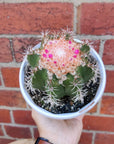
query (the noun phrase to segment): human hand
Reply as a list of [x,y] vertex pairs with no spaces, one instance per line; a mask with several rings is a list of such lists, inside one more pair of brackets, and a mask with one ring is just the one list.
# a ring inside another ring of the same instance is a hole
[[59,120],[48,118],[40,114],[34,110],[32,108],[32,117],[34,120],[37,126],[39,131],[40,137],[43,137],[47,139],[51,142],[55,144],[78,144],[81,134],[83,125],[82,123],[83,115],[80,116],[72,119],[66,120]]

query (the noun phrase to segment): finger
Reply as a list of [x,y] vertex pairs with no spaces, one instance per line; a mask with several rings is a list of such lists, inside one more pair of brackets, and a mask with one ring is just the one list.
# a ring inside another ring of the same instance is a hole
[[72,119],[75,121],[83,122],[82,121],[83,119],[85,115],[83,115],[85,114],[81,115]]
[[39,120],[45,119],[45,116],[44,116],[38,112],[36,110],[32,109],[32,116],[35,121],[36,119],[38,120],[41,119]]
[[37,125],[43,125],[50,122],[50,119],[43,115],[33,109],[32,110],[32,117],[34,121],[35,121]]

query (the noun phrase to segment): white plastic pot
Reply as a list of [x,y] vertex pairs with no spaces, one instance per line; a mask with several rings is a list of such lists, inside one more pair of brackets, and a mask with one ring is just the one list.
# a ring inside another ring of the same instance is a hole
[[[100,71],[101,78],[100,80],[100,84],[96,94],[93,100],[78,111],[76,112],[69,113],[57,114],[52,113],[40,107],[34,103],[31,97],[27,92],[24,86],[24,67],[26,66],[27,62],[26,57],[22,63],[20,70],[19,76],[19,80],[21,92],[26,102],[34,109],[38,112],[50,118],[57,119],[70,119],[76,117],[85,113],[94,107],[98,101],[99,101],[103,94],[105,88],[106,80],[106,74],[105,70],[104,65],[100,57],[95,50],[91,48],[90,52],[91,54],[98,62],[99,67]],[[35,49],[40,47],[40,43],[33,48]],[[75,39],[78,43],[83,43],[79,40]]]

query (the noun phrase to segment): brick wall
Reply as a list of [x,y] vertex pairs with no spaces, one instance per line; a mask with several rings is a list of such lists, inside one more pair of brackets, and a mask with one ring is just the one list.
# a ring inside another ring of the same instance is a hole
[[42,30],[50,29],[51,30],[57,30],[68,27],[72,29],[76,34],[76,38],[82,39],[86,39],[92,42],[93,45],[103,60],[105,65],[107,76],[107,83],[105,91],[102,100],[88,113],[86,115],[84,119],[84,127],[82,135],[79,144],[111,144],[114,140],[114,57],[114,1],[112,0],[47,0],[0,0],[0,144],[6,144],[14,140],[22,138],[33,138],[38,136],[38,132],[34,123],[31,117],[31,111],[29,106],[25,102],[20,92],[19,87],[18,77],[19,73],[19,69],[23,57],[23,53],[29,45],[33,45],[37,44],[40,40],[40,34]]

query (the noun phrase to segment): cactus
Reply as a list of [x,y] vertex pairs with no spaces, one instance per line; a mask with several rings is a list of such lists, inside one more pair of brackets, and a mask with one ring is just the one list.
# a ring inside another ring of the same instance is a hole
[[28,63],[31,69],[29,82],[30,82],[28,87],[32,88],[33,91],[38,90],[41,94],[42,92],[47,96],[48,100],[49,101],[45,101],[45,98],[42,98],[42,102],[50,103],[51,105],[58,104],[64,97],[69,96],[72,101],[75,102],[80,99],[83,103],[83,98],[86,96],[87,92],[84,88],[84,86],[92,81],[96,82],[96,80],[99,74],[98,67],[90,62],[90,47],[89,45],[85,43],[81,44],[74,41],[72,34],[69,32],[63,31],[65,32],[50,35],[46,34],[44,34],[41,42],[41,47],[38,49],[33,50],[27,53],[27,57]]

